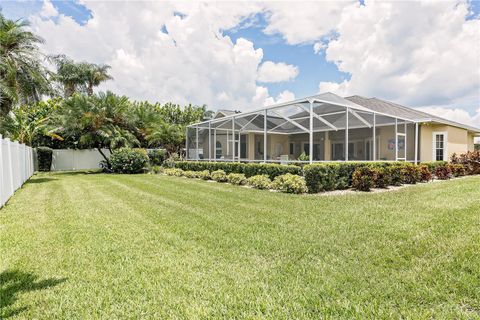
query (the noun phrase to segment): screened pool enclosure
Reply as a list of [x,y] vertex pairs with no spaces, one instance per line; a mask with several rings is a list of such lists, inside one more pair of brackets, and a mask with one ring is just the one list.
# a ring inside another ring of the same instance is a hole
[[415,162],[418,158],[418,125],[415,121],[371,110],[331,93],[326,93],[285,103],[274,105],[250,112],[226,114],[217,113],[214,119],[187,126],[186,154],[187,160],[210,161],[271,162],[285,163],[292,162],[351,161],[408,161]]

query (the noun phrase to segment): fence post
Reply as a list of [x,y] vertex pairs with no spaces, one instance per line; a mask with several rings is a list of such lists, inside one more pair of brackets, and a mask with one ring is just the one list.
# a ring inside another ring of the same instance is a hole
[[10,172],[9,177],[10,179],[9,183],[10,189],[7,197],[9,197],[13,194],[14,190],[13,175],[13,168],[12,149],[12,143],[9,138],[6,139],[7,143],[8,156],[9,170]]

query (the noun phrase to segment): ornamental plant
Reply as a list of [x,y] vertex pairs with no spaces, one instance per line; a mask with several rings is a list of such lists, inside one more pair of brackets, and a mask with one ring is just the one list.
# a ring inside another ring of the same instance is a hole
[[227,176],[225,172],[226,171],[220,170],[216,170],[211,173],[211,179],[218,182],[226,182],[227,180]]
[[271,181],[268,176],[269,175],[256,175],[247,179],[247,183],[252,187],[258,189],[269,189],[271,186]]
[[442,180],[446,180],[451,178],[452,176],[452,172],[450,166],[447,164],[444,165],[436,167],[434,173],[437,179]]
[[210,172],[208,170],[204,170],[202,171],[198,171],[196,172],[197,178],[204,180],[210,180],[211,176],[210,178]]
[[406,184],[416,184],[416,183],[421,181],[421,175],[420,168],[417,166],[412,164],[408,164],[408,165],[403,166],[400,171],[402,178],[402,182]]
[[163,171],[165,175],[171,176],[175,176],[179,177],[183,176],[184,172],[182,169],[176,168],[167,168]]
[[244,185],[247,183],[247,179],[244,174],[238,173],[231,173],[227,175],[227,181],[232,184],[237,185]]
[[377,177],[378,171],[367,166],[363,167],[360,167],[355,170],[352,176],[352,187],[357,190],[362,191],[370,191],[375,185],[375,181]]
[[149,161],[148,157],[145,151],[141,149],[122,148],[113,152],[109,159],[110,165],[112,172],[116,173],[131,174],[142,173],[146,171]]
[[274,180],[272,184],[272,188],[281,192],[299,194],[305,193],[308,191],[305,180],[303,177],[297,175],[289,174],[277,176]]
[[419,166],[420,174],[420,181],[423,182],[428,182],[432,180],[433,176],[429,169],[427,165],[421,165]]
[[453,176],[455,177],[459,177],[467,175],[466,174],[466,170],[464,165],[459,163],[457,164],[449,164],[449,166]]
[[187,178],[197,178],[197,173],[194,171],[184,171],[183,176]]

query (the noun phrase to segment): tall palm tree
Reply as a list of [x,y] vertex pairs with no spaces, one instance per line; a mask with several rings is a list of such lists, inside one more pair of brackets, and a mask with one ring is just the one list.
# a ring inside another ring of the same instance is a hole
[[87,63],[85,68],[86,72],[85,76],[86,80],[86,90],[88,95],[93,96],[93,88],[100,85],[103,82],[113,79],[113,77],[107,73],[111,67],[108,65],[99,65],[91,63]]
[[39,44],[44,43],[41,38],[26,29],[28,25],[27,21],[19,20],[14,21],[7,19],[0,12],[0,115],[6,115],[17,103],[31,103],[38,102],[43,94],[52,92],[48,78],[48,72],[41,62],[44,58],[39,49]]
[[87,62],[77,62],[63,55],[57,55],[50,58],[56,66],[57,70],[56,74],[53,78],[63,86],[63,88],[65,97],[70,97],[77,92],[86,92],[89,96],[93,96],[93,88],[108,80],[112,79],[114,78],[107,73],[111,66],[105,65],[99,65]]

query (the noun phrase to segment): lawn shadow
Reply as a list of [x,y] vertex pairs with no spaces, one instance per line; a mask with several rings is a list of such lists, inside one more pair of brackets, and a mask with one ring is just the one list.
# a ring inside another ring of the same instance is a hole
[[27,180],[25,184],[35,184],[44,183],[57,180],[59,179],[47,177],[43,177],[41,178],[34,178]]
[[28,306],[24,306],[13,308],[13,306],[17,300],[19,294],[31,291],[44,290],[62,283],[68,279],[66,278],[51,278],[43,280],[39,280],[37,275],[17,270],[4,270],[0,275],[0,319],[5,319],[19,314],[28,309]]

